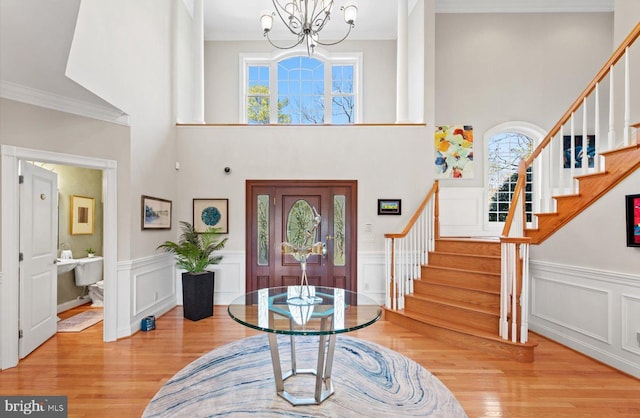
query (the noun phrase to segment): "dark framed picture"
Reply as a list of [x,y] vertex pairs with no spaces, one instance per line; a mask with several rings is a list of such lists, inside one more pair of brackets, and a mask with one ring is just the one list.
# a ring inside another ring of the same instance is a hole
[[[581,168],[584,149],[587,148],[588,162],[588,168],[594,168],[595,144],[595,135],[587,135],[587,141],[586,148],[583,144],[583,135],[574,135],[574,168]],[[571,135],[565,135],[563,138],[563,150],[564,168],[570,168],[571,154]]]
[[70,235],[90,235],[94,233],[95,202],[94,198],[72,195],[71,194],[70,227]]
[[141,217],[142,230],[151,229],[171,229],[172,207],[172,201],[164,199],[143,195],[141,198],[141,206],[142,210]]
[[221,198],[201,199],[197,199],[193,198],[193,224],[196,232],[201,233],[205,232],[208,228],[213,227],[219,228],[219,232],[225,234],[229,233],[228,222],[228,199]]
[[401,199],[378,199],[378,215],[401,215]]
[[640,194],[626,195],[626,225],[627,247],[640,247]]

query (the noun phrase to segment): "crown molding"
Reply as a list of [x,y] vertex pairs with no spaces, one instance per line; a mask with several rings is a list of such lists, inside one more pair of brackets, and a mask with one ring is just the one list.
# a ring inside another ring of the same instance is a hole
[[529,0],[436,0],[436,13],[558,13],[571,12],[575,13],[586,12],[614,12],[614,0],[537,0],[533,1]]
[[0,97],[46,108],[90,118],[126,126],[130,125],[129,115],[114,108],[110,108],[40,90],[3,80],[0,80]]

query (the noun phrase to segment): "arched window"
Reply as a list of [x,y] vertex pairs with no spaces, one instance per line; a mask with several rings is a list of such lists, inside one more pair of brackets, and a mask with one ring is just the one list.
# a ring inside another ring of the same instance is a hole
[[[530,124],[522,122],[514,122],[500,125],[487,131],[485,138],[487,148],[486,173],[487,220],[489,225],[497,225],[505,222],[510,209],[510,205],[518,178],[518,170],[520,162],[530,156],[537,142],[544,137],[544,131]],[[525,185],[525,206],[526,222],[531,222],[532,218],[534,197],[532,168],[527,169],[527,177]]]
[[[356,124],[361,113],[360,96],[360,54],[327,54],[317,51],[312,58],[298,51],[272,56],[246,54],[241,56],[241,61],[244,71],[242,94],[243,98],[242,122],[250,124]],[[277,106],[270,105],[277,102]]]

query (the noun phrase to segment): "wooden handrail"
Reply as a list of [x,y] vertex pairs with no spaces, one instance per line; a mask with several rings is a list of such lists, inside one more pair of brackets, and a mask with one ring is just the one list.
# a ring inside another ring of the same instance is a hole
[[439,189],[439,183],[436,179],[431,189],[425,198],[408,223],[404,230],[400,233],[389,233],[384,235],[385,238],[404,238],[409,232],[416,222],[425,207],[433,195],[438,193]]
[[526,167],[530,166],[535,159],[550,142],[564,124],[568,121],[571,116],[582,104],[584,99],[595,89],[596,85],[606,77],[610,71],[611,67],[617,63],[622,57],[629,46],[634,43],[636,39],[640,36],[640,24],[639,22],[627,37],[611,56],[596,75],[556,124],[549,132],[538,146],[529,157],[526,161]]
[[584,101],[604,78],[608,75],[612,68],[624,55],[628,47],[632,45],[640,35],[640,21],[615,51],[593,79],[582,92],[560,119],[549,132],[528,158],[524,162],[520,164],[518,172],[518,179],[513,198],[502,235],[508,236],[515,214],[515,207],[525,184],[527,168],[533,164],[533,162],[549,144],[562,127],[570,118],[573,113],[582,105]]

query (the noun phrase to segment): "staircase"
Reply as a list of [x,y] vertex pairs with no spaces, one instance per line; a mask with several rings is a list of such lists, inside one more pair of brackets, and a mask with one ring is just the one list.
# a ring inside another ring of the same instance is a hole
[[555,196],[556,204],[556,211],[548,213],[536,213],[537,221],[537,228],[525,228],[524,232],[525,236],[531,238],[531,244],[539,244],[605,194],[626,177],[640,167],[640,138],[638,138],[636,144],[611,151],[601,153],[605,160],[605,171],[592,174],[588,174],[574,177],[579,182],[578,194]]
[[413,280],[414,292],[405,296],[405,310],[386,310],[385,319],[442,341],[466,348],[476,348],[489,353],[523,362],[532,362],[535,344],[529,343],[517,343],[502,339],[499,335],[501,271],[501,246],[499,240],[439,238],[435,240],[435,250],[428,253],[428,265],[421,266],[421,280]]
[[[499,240],[441,238],[439,232],[438,181],[432,188],[403,231],[399,233],[385,234],[385,274],[387,286],[385,306],[385,316],[387,320],[434,338],[471,349],[476,349],[524,362],[533,362],[535,344],[528,342],[529,286],[529,245],[540,244],[640,167],[640,124],[630,124],[631,71],[629,63],[630,48],[640,36],[639,22],[594,78],[527,159],[521,162],[517,182],[503,231]],[[565,132],[574,138],[581,133],[594,132],[594,143],[585,144],[594,148],[594,168],[589,167],[587,152],[583,154],[579,173],[575,168],[575,141],[570,141],[569,150],[564,150]],[[536,187],[540,189],[540,196],[535,196],[534,204],[538,206],[532,223],[528,224],[524,216],[526,172],[531,166],[537,174]],[[612,69],[620,63],[624,68],[623,81],[622,126],[616,126],[616,101],[613,93],[616,87]],[[609,84],[608,133],[601,134],[600,88],[607,80]],[[572,157],[565,166],[565,151]],[[580,118],[583,126],[577,130],[575,124]],[[569,188],[564,178],[568,174]],[[550,212],[543,214],[542,206]]]

